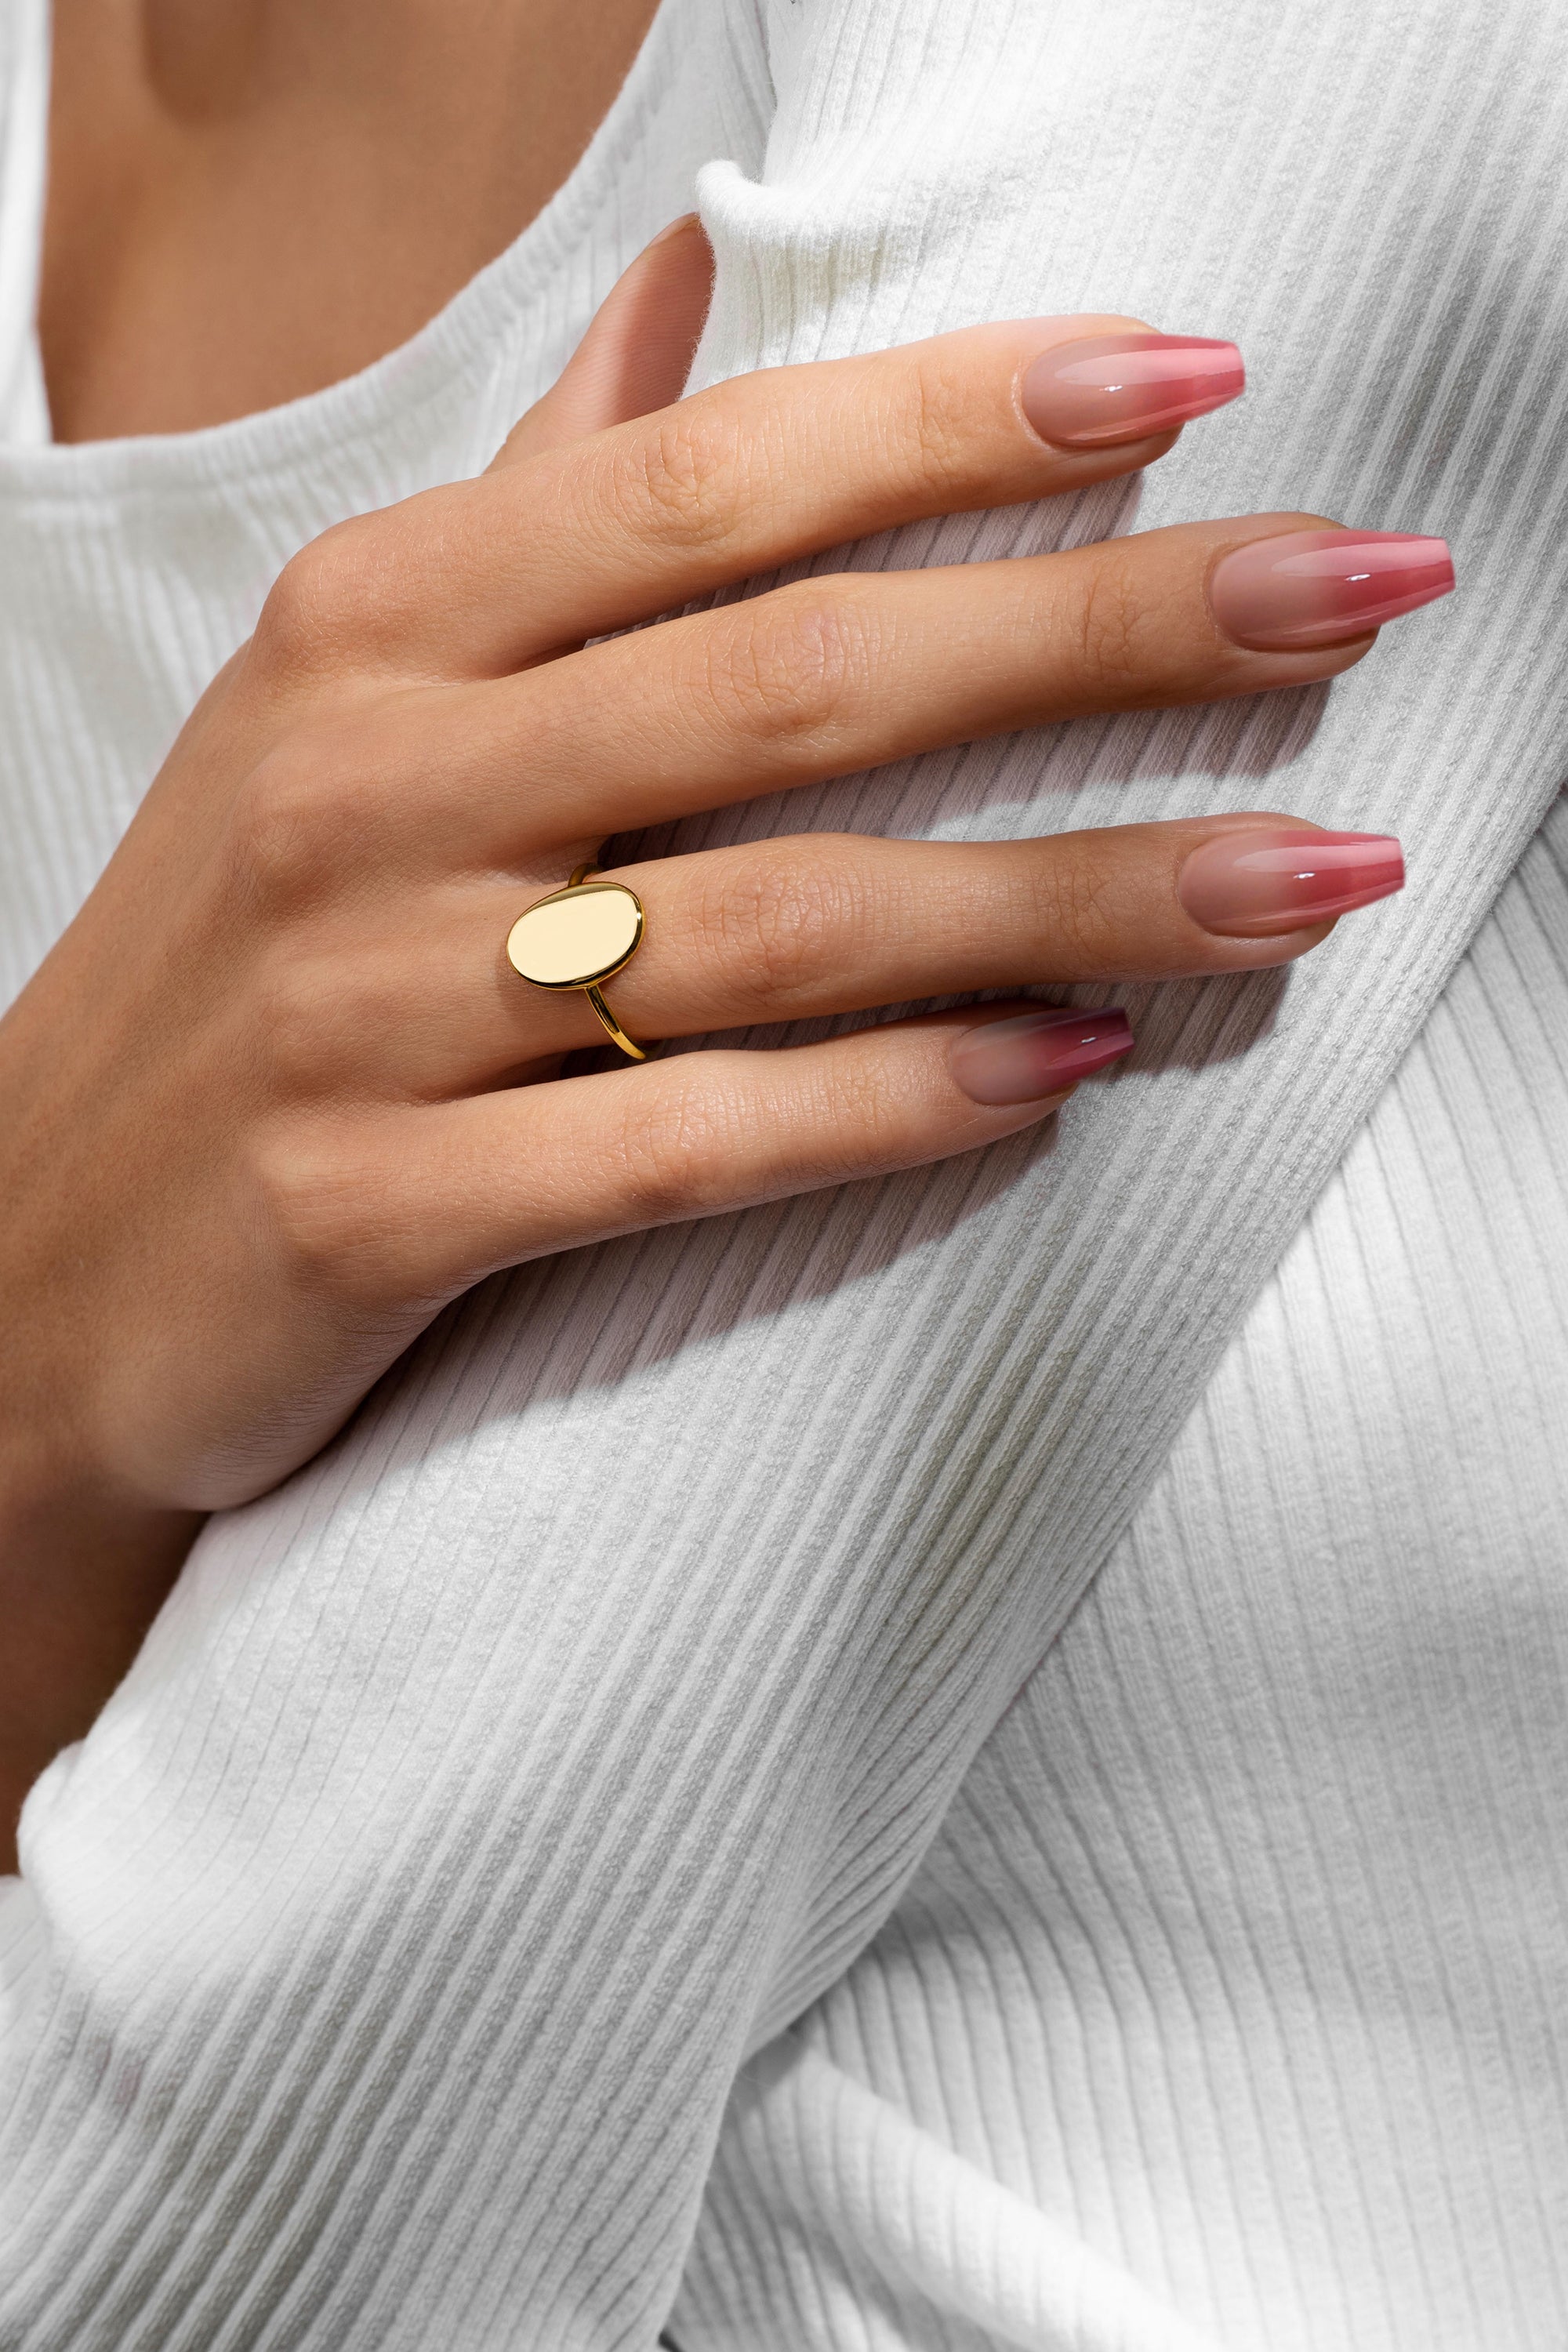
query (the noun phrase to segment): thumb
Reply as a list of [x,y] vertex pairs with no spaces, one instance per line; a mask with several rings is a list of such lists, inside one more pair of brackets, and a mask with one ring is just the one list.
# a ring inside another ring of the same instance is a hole
[[574,354],[552,389],[520,420],[492,462],[493,471],[668,404],[679,397],[706,316],[712,284],[713,255],[697,215],[690,213],[666,227],[623,273],[599,309]]

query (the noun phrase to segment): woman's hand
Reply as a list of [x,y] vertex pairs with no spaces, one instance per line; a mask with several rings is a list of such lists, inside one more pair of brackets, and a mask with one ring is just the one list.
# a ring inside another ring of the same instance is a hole
[[[257,1496],[315,1452],[439,1307],[494,1268],[615,1234],[969,1150],[1047,1115],[1125,1032],[1011,1003],[876,1026],[803,1049],[692,1053],[563,1077],[563,1056],[605,1041],[584,997],[531,988],[504,953],[513,919],[613,835],[952,741],[1092,712],[1212,698],[1328,677],[1362,657],[1376,621],[1442,591],[1441,545],[1336,534],[1298,514],[1185,526],[1033,561],[817,579],[585,646],[807,552],[923,516],[1041,498],[1149,464],[1172,445],[1173,424],[1239,387],[1229,347],[1175,347],[1103,317],[984,327],[885,354],[752,376],[623,423],[678,385],[705,294],[706,247],[683,226],[623,279],[572,367],[484,476],[332,530],[288,565],[256,630],[195,711],[96,892],[0,1029],[0,1340],[6,1451],[0,1480],[16,1792],[113,1685],[203,1512]],[[1292,958],[1323,937],[1334,915],[1398,885],[1396,849],[1271,817],[1226,817],[979,846],[805,835],[626,868],[647,911],[647,945],[605,992],[633,1037],[658,1039],[1021,983],[1232,971]]]

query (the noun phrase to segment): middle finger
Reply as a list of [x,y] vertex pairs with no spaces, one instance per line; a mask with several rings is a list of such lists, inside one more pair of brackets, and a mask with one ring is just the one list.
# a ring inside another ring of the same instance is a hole
[[921,572],[821,578],[591,647],[525,675],[475,686],[431,688],[399,704],[382,775],[397,779],[379,814],[413,866],[508,866],[783,788],[793,788],[952,743],[1096,713],[1210,700],[1331,677],[1358,661],[1373,644],[1376,620],[1444,593],[1453,575],[1442,541],[1333,531],[1312,516],[1277,514],[1174,527],[1047,556]]

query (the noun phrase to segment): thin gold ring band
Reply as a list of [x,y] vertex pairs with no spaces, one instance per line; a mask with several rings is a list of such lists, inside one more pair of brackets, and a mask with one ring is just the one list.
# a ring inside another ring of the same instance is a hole
[[649,1058],[647,1050],[630,1037],[618,1024],[596,985],[590,984],[584,988],[583,992],[612,1042],[634,1061],[644,1062]]
[[[649,1057],[647,1049],[629,1036],[617,1023],[596,983],[589,983],[582,992],[613,1043],[635,1062],[646,1062]],[[592,862],[578,865],[569,878],[568,888],[579,887],[589,880],[598,870]],[[641,945],[640,930],[637,944]]]
[[564,887],[550,893],[523,910],[509,931],[505,951],[513,969],[531,984],[558,992],[571,991],[583,992],[609,1039],[632,1060],[645,1062],[648,1052],[623,1030],[603,996],[602,983],[626,966],[641,946],[646,919],[641,900],[627,886],[613,881],[595,882],[596,867],[588,862],[575,867]]

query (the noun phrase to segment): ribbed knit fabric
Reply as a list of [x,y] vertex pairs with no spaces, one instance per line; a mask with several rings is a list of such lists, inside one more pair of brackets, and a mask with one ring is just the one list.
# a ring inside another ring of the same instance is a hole
[[1568,2336],[1568,802],[1559,801],[1403,1066],[1231,1348],[1135,1522],[971,1769],[917,1877],[868,1950],[795,2029],[749,2066],[732,2100],[675,2331],[684,2352],[1553,2352]]
[[[1448,530],[1466,593],[1402,628],[1332,694],[1085,725],[963,752],[684,829],[689,843],[805,823],[984,835],[1263,802],[1406,836],[1415,887],[1281,980],[1136,992],[1140,1055],[1045,1136],[913,1177],[580,1254],[488,1286],[436,1328],[321,1462],[207,1533],[124,1688],[29,1801],[22,1879],[4,1903],[0,2341],[7,2352],[647,2347],[672,2301],[735,2068],[829,1988],[885,1925],[983,1744],[1124,1530],[1231,1336],[1417,1030],[1552,796],[1568,698],[1555,647],[1564,581],[1564,26],[1528,0],[1436,5],[877,0],[672,0],[586,164],[534,228],[403,353],[295,409],[165,443],[0,452],[0,788],[19,857],[0,879],[0,944],[18,981],[80,900],[178,721],[295,544],[338,516],[478,465],[559,363],[616,267],[698,184],[721,263],[707,372],[894,341],[966,318],[1110,306],[1245,343],[1257,390],[1148,478],[1140,521],[1305,501],[1366,525]],[[934,2126],[931,2085],[809,2024],[821,2089],[795,2179],[770,2134],[772,2085],[798,2081],[788,2044],[741,2086],[679,2327],[695,2344],[765,2345],[770,2282],[807,2343],[1153,2347],[1250,2309],[1249,2262],[1281,2265],[1279,2341],[1335,2341],[1291,2232],[1317,2226],[1289,2179],[1237,2252],[1234,2190],[1268,2169],[1280,1977],[1227,2076],[1216,2025],[1278,1911],[1267,1843],[1221,1903],[1143,1839],[1130,1777],[1084,1869],[1144,1871],[1172,1934],[1235,1926],[1208,2009],[1147,2008],[1194,2075],[1213,2046],[1210,2130],[1230,2159],[1114,2171],[1086,2127],[1119,2066],[1113,2004],[1080,2001],[1104,2074],[1031,2112],[1027,2160],[996,2131]],[[1089,538],[1132,509],[1118,495],[919,533],[858,553],[867,565]],[[1425,1917],[1384,1919],[1376,1840],[1355,1849],[1397,2022],[1452,2031],[1425,1991],[1440,1948]],[[1016,1761],[1014,1711],[973,1789],[1099,1783],[1057,1699]],[[1202,1623],[1221,1694],[1250,1662],[1247,1558],[1221,1549],[1222,1593]],[[1161,1498],[1107,1587],[1152,1651],[1170,1628],[1148,1600]],[[833,2159],[834,2119],[881,2099],[899,2141],[883,2173]],[[1091,1981],[1097,1961],[1057,1924],[1066,1849],[1010,1898]],[[1148,1780],[1173,1801],[1205,1721],[1198,1692]],[[772,2247],[823,2181],[823,2232],[785,2283]],[[1419,1583],[1405,1525],[1375,1520],[1369,1571]],[[1129,1666],[1105,1683],[1111,1754],[1142,1735]],[[1537,2278],[1513,2341],[1557,2347],[1565,2317]],[[1413,1706],[1394,1769],[1419,1786],[1434,1718]],[[1040,1972],[1002,2038],[1060,2021]],[[888,2210],[915,2134],[925,2201]],[[1265,1766],[1275,1706],[1265,1677],[1247,1718]],[[1101,1914],[1105,1980],[1139,1967]],[[866,2240],[838,2293],[832,2253],[851,2224]],[[1528,2020],[1544,2047],[1554,1992],[1542,1974]],[[1302,2006],[1335,1994],[1331,1937]],[[31,7],[5,27],[21,77]],[[1556,1761],[1526,1736],[1527,1776]]]

